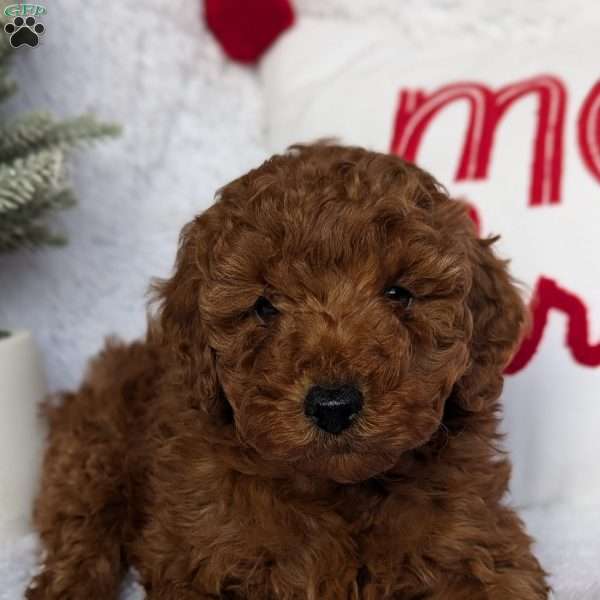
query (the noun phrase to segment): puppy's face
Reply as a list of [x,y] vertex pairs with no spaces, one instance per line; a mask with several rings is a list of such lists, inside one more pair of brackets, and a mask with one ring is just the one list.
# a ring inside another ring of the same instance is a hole
[[254,448],[264,458],[287,462],[295,469],[340,482],[357,482],[390,469],[403,452],[426,443],[439,427],[446,398],[467,367],[473,320],[467,301],[473,274],[464,239],[465,231],[472,237],[462,207],[421,180],[423,174],[387,156],[367,161],[361,153],[350,165],[345,160],[323,164],[296,156],[281,157],[222,190],[220,201],[192,226],[212,233],[199,242],[197,266],[200,270],[197,308],[204,341],[211,350],[216,380],[233,411],[234,424],[241,442]]

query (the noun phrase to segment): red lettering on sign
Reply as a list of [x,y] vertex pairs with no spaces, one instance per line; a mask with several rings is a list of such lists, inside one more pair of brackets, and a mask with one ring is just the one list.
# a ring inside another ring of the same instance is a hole
[[584,163],[593,176],[600,181],[600,79],[594,86],[585,99],[579,114],[578,123],[578,140]]
[[529,204],[533,206],[560,202],[563,155],[563,135],[567,95],[565,87],[558,78],[548,75],[542,75],[507,85],[495,91],[482,84],[471,82],[456,83],[444,86],[430,93],[419,90],[404,90],[400,92],[391,147],[391,152],[411,161],[415,161],[422,138],[428,126],[440,110],[456,101],[466,100],[470,107],[468,126],[456,175],[456,180],[479,180],[487,177],[497,127],[502,118],[516,101],[530,94],[535,94],[538,98],[539,105],[534,143],[529,196]]
[[600,365],[600,343],[592,344],[590,340],[589,327],[587,315],[587,307],[578,296],[562,288],[553,280],[542,276],[537,283],[531,303],[532,313],[532,328],[529,334],[523,341],[518,351],[507,368],[505,373],[512,374],[518,372],[526,366],[535,354],[542,339],[547,323],[549,311],[553,309],[561,312],[567,316],[567,329],[565,343],[569,349],[575,361],[583,366],[596,367]]

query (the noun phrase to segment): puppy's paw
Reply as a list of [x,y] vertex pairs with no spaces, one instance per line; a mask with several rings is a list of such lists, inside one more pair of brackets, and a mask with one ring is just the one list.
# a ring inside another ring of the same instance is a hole
[[53,590],[52,579],[46,571],[42,571],[31,580],[25,592],[25,600],[51,600],[58,599],[60,596]]
[[102,600],[118,600],[117,588],[113,581],[104,580],[97,578],[93,578],[83,573],[74,574],[50,569],[45,569],[34,577],[25,591],[25,600],[90,600],[96,598],[102,598]]

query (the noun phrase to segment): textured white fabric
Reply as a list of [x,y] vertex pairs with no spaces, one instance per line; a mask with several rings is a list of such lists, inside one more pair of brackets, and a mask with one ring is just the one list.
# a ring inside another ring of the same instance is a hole
[[260,148],[261,89],[253,71],[225,60],[219,47],[203,25],[200,1],[176,5],[166,0],[153,0],[136,4],[95,0],[52,0],[43,21],[47,28],[39,48],[21,48],[16,52],[12,74],[21,86],[9,109],[18,112],[45,107],[65,116],[91,110],[106,119],[113,119],[125,126],[122,138],[102,144],[77,156],[71,171],[80,202],[79,206],[60,215],[57,221],[68,234],[70,243],[62,248],[0,256],[0,327],[30,329],[40,344],[46,364],[51,390],[78,384],[88,358],[99,349],[106,334],[114,332],[126,338],[136,337],[145,329],[145,294],[151,277],[168,275],[173,262],[179,230],[192,216],[210,205],[216,189],[266,158],[266,151]]

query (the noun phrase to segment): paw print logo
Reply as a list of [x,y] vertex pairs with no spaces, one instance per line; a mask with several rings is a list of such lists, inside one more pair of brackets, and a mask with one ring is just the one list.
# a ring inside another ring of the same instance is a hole
[[4,28],[5,32],[10,35],[10,43],[12,47],[16,48],[23,45],[27,45],[31,47],[37,46],[39,42],[39,36],[43,34],[45,30],[44,24],[36,23],[36,20],[32,15],[24,19],[20,16],[16,16],[12,23],[7,23]]

